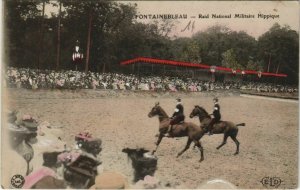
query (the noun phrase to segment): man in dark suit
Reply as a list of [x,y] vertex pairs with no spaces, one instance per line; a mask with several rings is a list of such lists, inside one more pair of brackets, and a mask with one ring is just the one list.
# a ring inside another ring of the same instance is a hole
[[168,134],[165,136],[170,136],[169,134],[172,130],[173,125],[177,124],[184,121],[185,118],[184,113],[184,109],[180,98],[176,98],[177,102],[176,106],[175,111],[172,116],[171,118],[170,125],[168,129]]
[[220,107],[218,103],[218,98],[216,97],[213,99],[214,103],[214,109],[212,114],[210,114],[214,116],[213,117],[207,128],[208,128],[209,135],[213,135],[212,131],[213,125],[220,121],[221,117],[220,111]]

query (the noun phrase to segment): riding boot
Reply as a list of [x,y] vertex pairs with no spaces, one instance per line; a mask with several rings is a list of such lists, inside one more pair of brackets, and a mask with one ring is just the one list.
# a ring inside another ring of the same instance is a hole
[[210,136],[214,134],[212,132],[213,128],[213,127],[215,123],[215,119],[213,118],[210,122],[207,127],[208,135]]
[[170,132],[171,134],[173,125],[169,125],[167,133],[165,136],[166,137],[171,137]]
[[208,129],[208,134],[209,136],[213,135],[212,130],[212,126],[209,126]]

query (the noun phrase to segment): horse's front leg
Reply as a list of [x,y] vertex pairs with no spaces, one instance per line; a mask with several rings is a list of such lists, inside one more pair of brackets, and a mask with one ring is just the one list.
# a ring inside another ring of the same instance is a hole
[[187,150],[188,150],[192,141],[192,139],[188,138],[188,139],[187,143],[185,147],[182,151],[178,153],[177,158],[181,155]]
[[203,147],[202,146],[200,140],[194,140],[195,146],[197,146],[200,151],[200,157],[201,155],[199,162],[202,162],[204,159]]
[[164,134],[163,133],[159,133],[158,139],[156,143],[155,143],[156,145],[156,149],[152,151],[152,155],[157,151],[158,147],[161,142],[163,137],[164,137]]

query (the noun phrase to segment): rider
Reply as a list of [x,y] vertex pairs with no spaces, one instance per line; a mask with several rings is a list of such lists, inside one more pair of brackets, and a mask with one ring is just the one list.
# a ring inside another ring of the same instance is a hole
[[185,117],[183,111],[184,113],[184,109],[180,98],[176,98],[177,102],[176,106],[175,111],[173,114],[171,118],[170,125],[168,129],[168,133],[167,133],[168,135],[166,136],[169,136],[169,134],[172,130],[173,125],[180,123],[180,122],[184,121]]
[[212,130],[214,124],[220,121],[221,117],[220,111],[220,107],[218,103],[218,98],[216,97],[213,99],[214,103],[214,109],[212,114],[209,114],[214,116],[215,117],[211,119],[210,123],[209,123],[207,128],[208,128],[209,135],[213,135]]

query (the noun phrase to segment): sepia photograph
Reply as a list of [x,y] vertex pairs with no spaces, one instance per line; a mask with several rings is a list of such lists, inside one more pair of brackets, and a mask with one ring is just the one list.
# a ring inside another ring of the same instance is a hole
[[1,122],[1,189],[297,189],[299,175],[299,91],[299,1],[142,1],[68,0],[2,0]]

